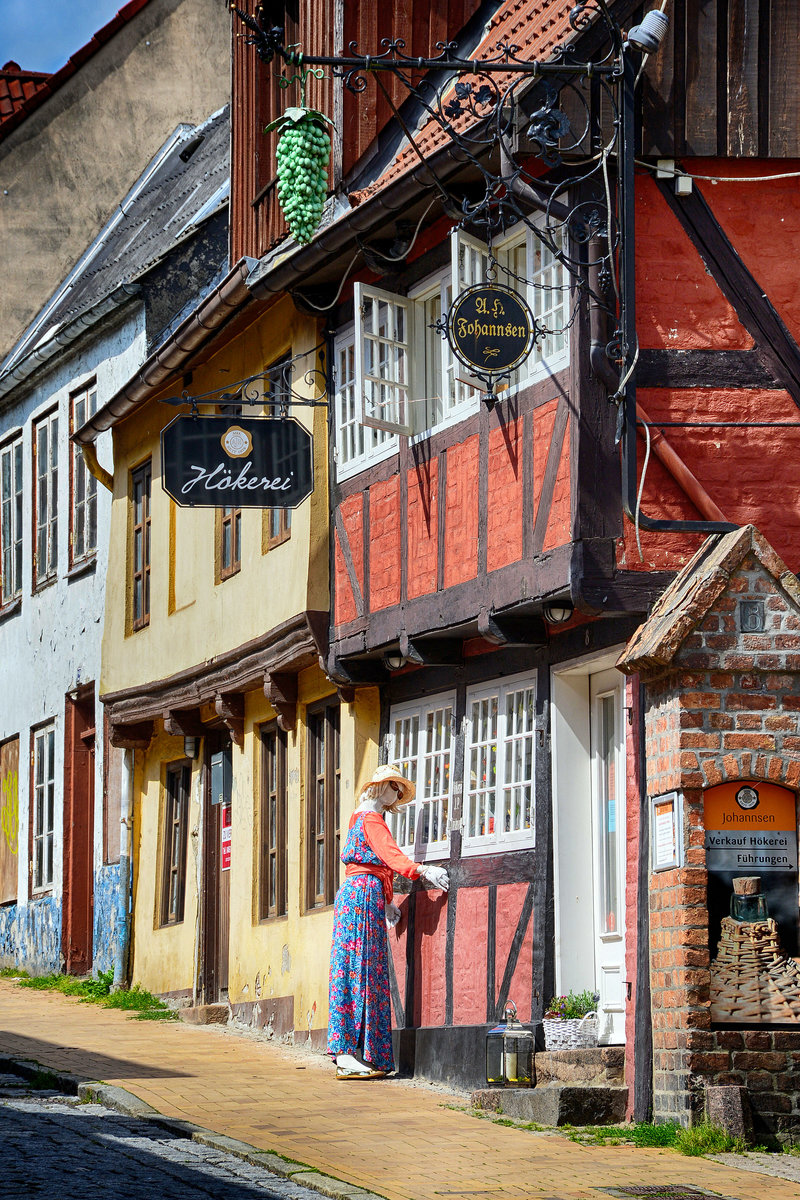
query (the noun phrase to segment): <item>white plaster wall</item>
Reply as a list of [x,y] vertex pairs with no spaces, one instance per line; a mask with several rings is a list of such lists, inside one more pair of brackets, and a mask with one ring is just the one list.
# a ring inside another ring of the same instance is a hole
[[[18,905],[27,902],[29,889],[28,854],[31,727],[56,718],[56,787],[53,896],[58,900],[62,891],[62,835],[64,763],[64,714],[66,693],[92,680],[96,681],[95,700],[97,718],[94,839],[95,871],[102,863],[102,798],[103,758],[102,709],[98,696],[111,501],[110,492],[98,484],[98,542],[95,569],[68,580],[70,519],[69,504],[70,455],[69,428],[70,395],[92,379],[97,381],[97,407],[101,407],[131,376],[144,359],[146,350],[143,312],[138,307],[100,327],[75,350],[67,350],[0,402],[0,443],[22,428],[24,482],[22,608],[0,620],[0,740],[20,736]],[[32,424],[36,419],[58,406],[58,572],[56,581],[38,592],[32,592],[33,514]],[[97,442],[98,458],[105,469],[112,470],[111,433],[102,435]]]

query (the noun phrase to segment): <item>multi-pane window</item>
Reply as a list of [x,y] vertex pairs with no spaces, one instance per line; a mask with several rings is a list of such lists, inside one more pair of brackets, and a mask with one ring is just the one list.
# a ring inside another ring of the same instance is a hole
[[356,391],[355,330],[352,326],[342,332],[337,342],[335,353],[336,392],[334,397],[337,438],[335,453],[341,475],[351,463],[360,465],[376,457],[380,457],[384,451],[396,445],[396,437],[386,430],[364,425],[362,421],[361,403]]
[[191,768],[185,763],[167,765],[166,771],[163,813],[163,849],[160,925],[176,924],[183,922],[186,880],[188,810],[191,779]]
[[261,771],[261,833],[259,899],[259,919],[263,920],[287,914],[287,843],[286,822],[287,800],[287,740],[285,732],[279,729],[275,722],[261,729],[262,758]]
[[534,680],[527,678],[520,681],[507,681],[468,691],[465,758],[463,850],[480,850],[532,844],[534,828],[535,692]]
[[453,355],[448,342],[434,326],[449,312],[454,296],[470,286],[488,282],[491,266],[496,282],[522,293],[544,333],[527,358],[504,385],[513,389],[567,366],[567,327],[569,320],[569,275],[557,256],[526,227],[513,230],[491,247],[458,230],[451,235],[451,269],[420,284],[410,297],[395,295],[362,283],[354,287],[355,327],[342,331],[337,340],[334,360],[336,380],[335,409],[337,473],[342,477],[394,451],[398,434],[422,434],[443,424],[454,422],[477,410],[481,390],[467,368]]
[[150,608],[151,515],[152,464],[149,460],[131,473],[131,504],[132,526],[130,605],[132,624],[134,631],[149,624]]
[[[466,689],[465,718],[457,731],[455,720],[455,696],[451,693],[393,706],[386,743],[387,759],[396,764],[417,784],[416,800],[387,819],[398,844],[416,861],[443,857],[449,853],[449,830],[452,823],[462,830],[462,854],[485,854],[534,845],[534,798],[536,731],[535,676],[526,676]],[[456,753],[456,744],[463,742],[463,753]],[[455,763],[464,763],[456,776]]]
[[265,509],[264,518],[264,531],[267,550],[284,542],[289,539],[291,532],[291,521],[292,513],[290,509],[276,508]]
[[57,541],[58,531],[57,508],[58,480],[58,414],[54,411],[33,424],[33,446],[34,496],[33,511],[34,534],[33,577],[34,587],[38,587],[54,578],[57,571]]
[[32,888],[34,892],[49,889],[53,883],[54,850],[55,788],[55,725],[52,723],[35,731],[33,737],[33,799],[31,819],[31,842]]
[[23,489],[22,456],[23,443],[21,435],[0,447],[0,577],[1,581],[0,602],[4,605],[13,601],[21,594],[23,539],[22,529]]
[[224,580],[239,572],[241,568],[241,534],[242,508],[228,506],[217,509],[218,560],[219,568],[219,578]]
[[[71,498],[70,558],[70,565],[78,564],[92,557],[97,551],[97,481],[87,468],[80,447],[75,444],[72,449],[70,490]],[[95,415],[97,402],[97,389],[94,383],[71,396],[70,428],[72,433]]]
[[404,774],[416,784],[417,791],[415,801],[403,807],[390,818],[390,826],[397,842],[417,861],[445,853],[448,846],[448,822],[450,809],[454,714],[454,696],[444,695],[409,705],[401,705],[392,709],[389,734],[389,760],[399,765]]
[[307,864],[307,908],[324,906],[333,902],[339,878],[340,832],[340,713],[338,701],[310,709],[307,717],[308,745],[307,809],[306,814],[308,855]]
[[[265,415],[271,418],[278,418],[290,411],[286,407],[291,401],[292,360],[290,355],[285,355],[270,366],[266,374],[264,399],[265,403]],[[262,551],[266,552],[290,538],[292,514],[291,509],[277,508],[266,508],[263,514],[262,539]]]

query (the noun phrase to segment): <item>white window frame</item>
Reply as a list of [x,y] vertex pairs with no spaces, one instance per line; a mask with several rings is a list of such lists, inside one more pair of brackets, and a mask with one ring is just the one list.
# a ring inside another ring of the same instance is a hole
[[[417,795],[414,801],[389,816],[390,828],[398,844],[414,861],[423,862],[449,857],[449,824],[452,811],[453,785],[453,753],[455,741],[455,691],[396,705],[391,708],[387,739],[388,761],[398,765],[403,773],[417,785]],[[449,709],[449,721],[440,728],[448,745],[440,745],[428,746],[427,716]],[[417,743],[415,751],[408,752],[408,748],[397,744],[396,732],[398,722],[418,721]],[[433,792],[430,786],[436,765],[446,777],[446,787]],[[424,839],[426,821],[429,830],[434,823],[440,835],[435,839]]]
[[12,603],[21,596],[22,587],[23,531],[23,494],[24,488],[23,465],[23,439],[21,433],[0,445],[0,608]]
[[33,736],[33,775],[31,797],[31,884],[32,895],[52,890],[54,871],[55,784],[56,730],[55,721],[35,730]]
[[[438,314],[447,312],[455,295],[485,279],[489,254],[488,245],[458,228],[450,232],[450,267],[424,278],[406,297],[357,281],[354,286],[354,324],[339,332],[336,341],[335,455],[338,478],[344,479],[397,452],[399,436],[410,436],[415,442],[478,411],[482,386],[453,353],[446,338],[430,328],[432,322],[425,308],[439,297]],[[493,243],[492,252],[498,262],[497,282],[521,291],[535,318],[544,325],[555,312],[559,326],[567,327],[570,299],[569,277],[563,267],[523,221]],[[561,333],[546,336],[513,375],[501,398],[569,366],[568,328]],[[372,323],[381,304],[391,319],[392,313],[403,313],[404,339],[395,338],[393,327],[384,338],[365,326]],[[509,272],[510,254],[523,244],[525,248],[524,286]],[[372,370],[376,352],[367,345],[379,346],[382,358],[380,371]],[[352,345],[352,371],[342,363]],[[386,401],[375,403],[375,393],[385,392]],[[542,291],[541,281],[560,292]],[[425,354],[413,352],[421,341]]]
[[397,452],[398,438],[387,431],[363,424],[361,418],[361,405],[356,391],[355,374],[356,341],[355,324],[351,323],[340,331],[334,342],[334,376],[335,380],[334,411],[336,434],[333,453],[339,479],[344,479]]
[[[32,453],[34,476],[33,515],[33,581],[34,591],[55,579],[58,571],[58,503],[59,415],[57,407],[32,422]],[[45,455],[42,463],[41,443],[43,431]]]
[[[467,690],[464,735],[464,783],[462,853],[464,857],[535,846],[537,729],[536,718],[536,672],[494,680]],[[473,767],[476,756],[480,765],[481,747],[490,748],[486,742],[474,740],[473,705],[497,700],[497,723],[494,744],[494,786],[478,787],[479,779],[473,777]],[[530,826],[505,829],[505,794],[511,786],[530,789]],[[533,694],[529,728],[509,735],[507,725],[506,700],[509,695],[528,690]],[[507,748],[510,742],[529,747],[529,777],[507,780],[508,758]],[[480,795],[494,800],[494,817],[488,818],[488,805],[481,814]],[[494,828],[475,833],[482,814],[485,818],[484,827],[491,819]],[[471,819],[475,811],[474,825]]]
[[[70,484],[70,565],[79,565],[93,558],[97,552],[98,498],[97,481],[87,468],[80,446],[75,444],[72,449],[72,476]],[[94,416],[97,408],[97,383],[92,383],[70,395],[70,420],[72,433]],[[82,419],[77,418],[82,405]],[[94,537],[92,541],[92,524]]]

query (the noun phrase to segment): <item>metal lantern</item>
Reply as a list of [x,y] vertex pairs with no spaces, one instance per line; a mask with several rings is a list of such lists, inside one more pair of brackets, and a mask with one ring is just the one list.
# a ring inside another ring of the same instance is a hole
[[516,1006],[510,1001],[506,1006],[502,1022],[488,1031],[486,1038],[486,1080],[490,1087],[531,1087],[533,1078],[533,1033],[525,1029],[518,1020]]

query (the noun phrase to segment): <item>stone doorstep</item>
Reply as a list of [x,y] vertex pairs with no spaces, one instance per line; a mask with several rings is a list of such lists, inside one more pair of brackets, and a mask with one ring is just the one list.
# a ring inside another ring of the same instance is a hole
[[497,1112],[509,1117],[546,1126],[557,1127],[563,1125],[596,1125],[619,1124],[625,1120],[629,1090],[623,1086],[588,1085],[584,1086],[552,1084],[520,1089],[485,1089],[471,1093],[471,1100],[474,1107]]
[[535,1056],[535,1077],[537,1086],[558,1082],[579,1085],[624,1085],[625,1047],[616,1045],[555,1051],[538,1051]]
[[180,1008],[176,1011],[181,1020],[192,1025],[203,1026],[218,1024],[227,1024],[230,1013],[230,1009],[228,1003],[220,1003]]

